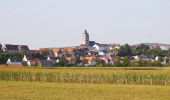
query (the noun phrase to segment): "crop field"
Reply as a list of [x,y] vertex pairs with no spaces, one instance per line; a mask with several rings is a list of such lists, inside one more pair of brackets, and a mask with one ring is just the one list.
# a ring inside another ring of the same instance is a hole
[[150,85],[122,85],[116,84],[118,85],[112,84],[90,84],[70,83],[66,83],[46,82],[38,82],[8,81],[0,81],[0,99],[3,100],[170,100],[170,95],[169,97],[170,90],[170,86]]
[[118,67],[112,68],[106,67],[108,68],[100,67],[102,68],[84,67],[80,68],[76,67],[62,68],[63,67],[57,68],[28,68],[20,66],[0,66],[0,99],[3,100],[170,100],[169,94],[170,92],[170,67],[149,67],[151,68],[146,67],[138,68],[139,67],[124,68]]
[[37,68],[39,69],[31,68],[24,68],[6,67],[0,67],[0,80],[17,81],[32,81],[51,82],[71,83],[84,83],[103,84],[131,84],[150,85],[170,85],[170,68],[166,67],[167,68],[150,68],[123,68],[85,68],[87,67],[79,68],[75,68],[77,67],[71,68]]

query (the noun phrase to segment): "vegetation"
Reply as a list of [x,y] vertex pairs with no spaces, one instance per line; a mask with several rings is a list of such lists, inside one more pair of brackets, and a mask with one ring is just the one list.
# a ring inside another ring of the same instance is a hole
[[45,57],[39,53],[35,54],[33,54],[31,55],[34,60],[36,58],[41,59],[45,59]]
[[154,49],[150,49],[149,46],[148,46],[144,44],[139,45],[136,49],[136,47],[131,47],[127,44],[126,44],[122,46],[121,46],[119,50],[115,52],[119,53],[118,54],[118,56],[122,57],[126,56],[130,57],[131,56],[140,55],[144,55],[154,57],[158,56],[161,57],[170,56],[170,50],[161,50],[160,48]]
[[23,57],[21,54],[9,54],[5,52],[1,53],[0,54],[0,64],[6,64],[7,60],[10,58],[12,60],[17,61],[21,61]]
[[144,84],[153,85],[170,85],[170,69],[168,68],[165,69],[161,68],[66,68],[46,69],[42,69],[22,68],[0,68],[0,80],[21,81],[33,81],[52,82],[72,83],[85,83],[102,84],[106,84],[104,83],[111,84],[137,84],[146,85]]
[[1,54],[3,52],[3,48],[1,43],[0,45],[0,52]]
[[0,96],[1,100],[169,100],[170,98],[169,94],[170,92],[170,88],[169,86],[165,86],[141,85],[120,85],[100,84],[81,84],[65,83],[45,82],[26,82],[6,81],[0,81]]

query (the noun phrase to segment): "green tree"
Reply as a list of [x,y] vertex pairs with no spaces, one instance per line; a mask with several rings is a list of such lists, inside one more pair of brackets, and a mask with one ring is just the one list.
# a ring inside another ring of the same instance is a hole
[[116,48],[114,48],[113,51],[114,55],[116,55],[117,56],[119,52],[120,51]]
[[138,55],[137,49],[135,48],[131,48],[132,55]]
[[122,67],[126,67],[130,65],[130,61],[128,57],[122,57],[122,62],[121,63]]
[[120,47],[118,55],[121,56],[132,56],[132,52],[130,46],[128,44],[124,44],[126,45]]
[[146,54],[146,53],[149,48],[150,47],[144,44],[140,44],[137,48],[138,55],[145,54]]
[[22,56],[23,56],[28,54],[28,50],[26,48],[22,47],[21,46],[20,53]]
[[1,54],[3,52],[3,48],[1,43],[0,45],[0,52]]
[[32,54],[32,58],[34,59],[37,58],[41,60],[45,59],[45,57],[39,53],[35,53],[37,54]]

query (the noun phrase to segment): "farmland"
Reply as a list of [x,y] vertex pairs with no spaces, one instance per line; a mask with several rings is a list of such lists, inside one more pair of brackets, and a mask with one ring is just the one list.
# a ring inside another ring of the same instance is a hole
[[49,82],[53,82],[72,83],[84,83],[103,84],[131,84],[150,85],[170,85],[170,69],[168,68],[121,68],[85,68],[87,67],[79,68],[75,68],[77,67],[71,68],[53,68],[49,69],[45,68],[37,68],[39,69],[31,68],[14,68],[8,67],[10,68],[5,67],[1,67],[0,70],[0,80],[22,81],[34,81]]
[[96,100],[151,100],[168,100],[170,99],[169,95],[170,91],[170,67],[158,67],[160,68],[152,67],[140,67],[142,68],[136,67],[127,68],[123,67],[107,68],[101,67],[103,68],[84,67],[80,68],[76,67],[61,68],[63,67],[55,68],[27,68],[19,66],[18,67],[10,66],[0,66],[0,96],[1,100],[40,100],[44,99],[53,100]]
[[170,91],[170,87],[169,86],[149,85],[121,85],[101,84],[89,84],[69,83],[65,83],[45,82],[24,82],[18,81],[20,82],[14,81],[0,81],[0,96],[1,100],[168,100],[170,99],[169,95]]

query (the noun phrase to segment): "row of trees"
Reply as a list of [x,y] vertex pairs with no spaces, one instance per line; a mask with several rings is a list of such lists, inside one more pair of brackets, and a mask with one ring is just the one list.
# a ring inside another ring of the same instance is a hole
[[161,67],[165,65],[163,64],[162,64],[161,60],[155,61],[151,61],[153,62],[144,60],[141,59],[137,61],[130,61],[128,57],[119,58],[118,56],[118,59],[115,61],[113,66],[118,67],[129,67],[127,66],[134,67]]
[[131,47],[127,44],[124,45],[119,48],[121,49],[116,49],[112,51],[117,55],[122,57],[127,56],[143,55],[150,56],[155,56],[153,57],[160,56],[161,57],[170,56],[170,50],[166,50],[156,49],[150,49],[149,46],[148,46],[144,44],[142,44],[136,48],[137,47]]

